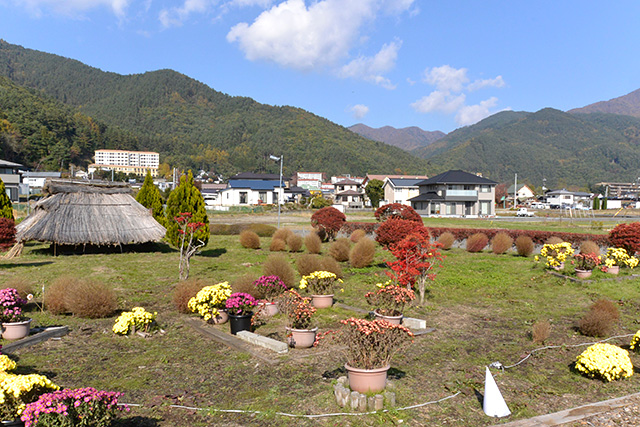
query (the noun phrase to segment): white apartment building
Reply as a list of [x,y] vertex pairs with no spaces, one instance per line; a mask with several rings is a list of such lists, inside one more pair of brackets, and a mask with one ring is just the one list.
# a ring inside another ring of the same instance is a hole
[[132,173],[144,176],[149,170],[152,176],[157,176],[159,163],[159,154],[156,152],[145,152],[137,151],[115,150],[104,149],[95,151],[95,163],[89,166],[89,172],[99,169],[111,169],[117,172]]

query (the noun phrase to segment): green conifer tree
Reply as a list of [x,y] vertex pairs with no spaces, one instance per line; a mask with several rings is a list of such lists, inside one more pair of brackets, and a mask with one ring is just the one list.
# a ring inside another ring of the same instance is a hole
[[203,197],[197,187],[195,187],[192,173],[189,171],[188,175],[180,177],[180,184],[170,194],[167,201],[166,210],[166,224],[167,232],[166,237],[171,244],[177,247],[180,243],[180,238],[179,227],[174,218],[181,213],[188,212],[192,214],[190,222],[200,222],[204,223],[204,227],[202,227],[195,233],[194,237],[203,241],[207,245],[209,236],[209,221],[207,216]]
[[14,220],[13,210],[11,201],[8,195],[7,196],[5,185],[1,178],[0,180],[0,217],[9,219]]
[[151,209],[153,217],[162,225],[166,224],[162,200],[159,189],[153,184],[153,180],[149,171],[148,171],[143,184],[136,197],[136,200],[142,205],[148,209]]
[[593,200],[593,210],[599,210],[600,208],[600,200],[598,196],[596,195]]

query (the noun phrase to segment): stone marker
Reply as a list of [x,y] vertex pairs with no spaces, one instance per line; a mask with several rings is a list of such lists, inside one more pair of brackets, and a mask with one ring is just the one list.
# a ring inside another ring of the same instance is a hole
[[359,402],[359,393],[355,391],[352,391],[350,395],[350,405],[353,410],[355,410],[358,408]]
[[363,394],[361,394],[359,395],[359,399],[358,410],[361,412],[366,412],[367,408],[367,396]]
[[235,335],[242,340],[251,344],[266,348],[278,353],[288,353],[288,347],[287,343],[279,341],[257,334],[247,331],[240,331]]
[[384,397],[381,395],[379,394],[374,396],[375,403],[374,406],[374,410],[382,410],[384,406]]
[[395,393],[386,391],[388,392],[384,392],[384,397],[385,399],[391,407],[394,407],[396,403],[396,397]]
[[370,411],[374,411],[375,409],[375,398],[374,396],[370,396],[367,400],[367,409]]
[[426,320],[407,317],[403,317],[402,321],[402,325],[403,325],[408,328],[413,329],[426,329]]

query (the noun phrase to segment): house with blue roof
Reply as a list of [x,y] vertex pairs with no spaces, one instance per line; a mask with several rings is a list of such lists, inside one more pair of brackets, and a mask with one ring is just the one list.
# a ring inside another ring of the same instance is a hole
[[284,203],[284,191],[286,186],[284,182],[280,183],[280,176],[276,174],[240,173],[230,178],[227,185],[227,188],[221,191],[220,204],[224,206],[238,206],[249,205],[272,204],[278,204],[278,194],[281,193],[281,202]]

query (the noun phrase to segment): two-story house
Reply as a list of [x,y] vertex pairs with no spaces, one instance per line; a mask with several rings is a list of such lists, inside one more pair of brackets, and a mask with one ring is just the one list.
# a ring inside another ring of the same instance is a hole
[[334,203],[343,205],[344,207],[351,208],[364,208],[364,202],[365,192],[362,186],[361,182],[348,178],[337,181],[333,183],[334,191]]
[[19,190],[21,178],[20,171],[24,166],[20,164],[4,160],[0,160],[0,178],[4,182],[6,193],[12,202],[19,202]]
[[385,204],[392,203],[398,203],[410,206],[411,204],[408,200],[419,195],[419,190],[418,183],[422,182],[425,178],[414,179],[402,178],[390,178],[386,177],[384,181],[383,186]]
[[467,217],[490,216],[495,215],[495,188],[497,182],[460,170],[450,170],[418,183],[419,195],[410,199],[411,206],[422,216],[448,216]]

